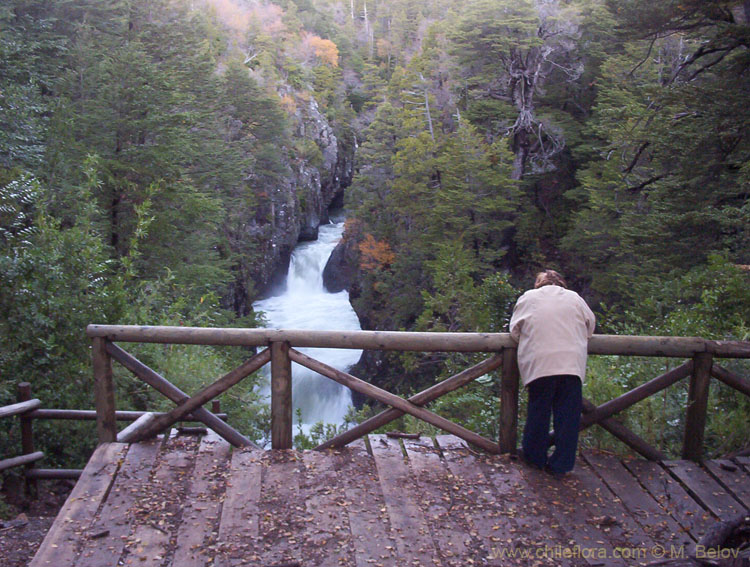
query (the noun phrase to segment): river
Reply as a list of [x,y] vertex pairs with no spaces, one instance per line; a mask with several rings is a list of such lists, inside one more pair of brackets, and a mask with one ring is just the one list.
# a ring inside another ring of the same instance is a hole
[[[283,291],[266,299],[255,302],[253,306],[255,311],[264,313],[267,327],[272,328],[305,330],[361,330],[360,323],[349,301],[348,292],[328,293],[324,288],[322,274],[327,261],[343,233],[344,222],[336,222],[320,226],[318,240],[298,244],[292,253],[289,270]],[[300,426],[307,434],[311,425],[320,421],[340,425],[352,403],[351,390],[310,370],[293,363],[292,369],[295,434]],[[347,349],[310,349],[299,350],[335,368],[345,371],[359,360],[362,351]],[[270,392],[270,379],[268,375],[264,393]],[[297,411],[301,411],[301,423],[297,423]]]

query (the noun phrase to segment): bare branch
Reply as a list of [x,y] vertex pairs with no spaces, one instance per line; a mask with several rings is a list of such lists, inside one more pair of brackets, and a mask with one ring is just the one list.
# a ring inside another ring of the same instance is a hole
[[638,149],[636,153],[628,167],[623,170],[623,173],[627,174],[631,173],[638,161],[644,150],[650,145],[650,141],[645,141],[647,142],[642,143]]
[[649,185],[666,177],[666,174],[662,174],[660,175],[654,176],[635,186],[627,187],[628,191],[635,193],[640,191]]
[[643,65],[648,59],[653,49],[654,45],[658,38],[658,36],[652,38],[649,47],[645,56],[635,67],[628,72],[628,77],[632,77],[635,71]]

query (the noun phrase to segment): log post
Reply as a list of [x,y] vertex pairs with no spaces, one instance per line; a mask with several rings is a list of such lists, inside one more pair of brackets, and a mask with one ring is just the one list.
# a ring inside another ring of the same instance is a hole
[[503,360],[501,385],[500,408],[499,441],[500,452],[515,454],[517,449],[518,404],[519,400],[519,372],[517,362],[517,348],[503,348],[502,352]]
[[107,339],[102,337],[93,337],[92,357],[94,380],[95,403],[97,414],[97,430],[99,443],[114,442],[117,436],[116,425],[114,387],[111,357],[106,348]]
[[292,424],[293,420],[291,360],[289,356],[290,346],[288,342],[271,342],[271,433],[272,449],[292,449]]
[[[21,436],[22,454],[26,455],[35,453],[33,434],[33,419],[25,413],[19,416],[20,420]],[[17,389],[17,398],[19,402],[24,402],[32,399],[31,386],[29,382],[23,382],[18,384]],[[26,476],[25,483],[26,494],[36,494],[37,488],[37,480]],[[26,472],[35,467],[34,461],[26,464]]]
[[693,368],[689,388],[683,449],[682,458],[699,462],[703,454],[703,446],[708,400],[713,354],[705,352],[699,352],[693,356]]

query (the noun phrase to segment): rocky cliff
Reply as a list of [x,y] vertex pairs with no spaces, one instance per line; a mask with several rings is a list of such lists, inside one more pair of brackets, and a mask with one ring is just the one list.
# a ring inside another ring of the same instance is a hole
[[[354,149],[339,136],[320,111],[314,98],[286,91],[286,97],[294,97],[297,109],[290,115],[293,125],[293,142],[296,146],[290,150],[279,148],[279,152],[284,152],[288,173],[247,225],[247,235],[262,249],[254,251],[252,264],[247,266],[247,273],[239,280],[250,279],[257,298],[266,295],[282,282],[287,272],[291,252],[299,240],[316,240],[319,225],[328,221],[328,212],[331,207],[342,200],[343,191],[351,182],[353,171]],[[246,291],[249,286],[238,290],[240,303],[251,301]]]

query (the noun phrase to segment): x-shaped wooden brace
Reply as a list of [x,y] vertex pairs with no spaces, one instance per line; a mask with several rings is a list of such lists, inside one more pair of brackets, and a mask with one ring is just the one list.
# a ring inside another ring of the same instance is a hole
[[[291,348],[289,354],[291,360],[331,379],[341,384],[391,406],[400,413],[391,417],[385,422],[392,421],[405,412],[457,436],[492,453],[499,453],[499,445],[416,404],[413,400],[419,395],[407,400],[379,388],[351,375],[336,369]],[[502,363],[502,357],[498,356],[485,362],[486,366],[495,368]],[[424,404],[431,400],[418,399],[417,402]],[[442,394],[451,391],[443,389]],[[476,376],[481,376],[484,372]]]
[[[136,442],[148,438],[161,432],[190,413],[201,414],[199,410],[205,404],[221,394],[269,362],[271,358],[270,349],[265,349],[248,360],[212,384],[204,388],[194,396],[182,401],[171,411],[156,417],[152,420],[144,424],[143,428],[133,432],[130,442]],[[132,372],[136,362],[147,369],[151,370],[131,356],[123,357],[123,353],[128,354],[117,347],[113,349],[107,348],[114,358],[127,361]],[[138,368],[137,375],[142,375],[145,368]],[[167,396],[174,401],[173,396]]]

